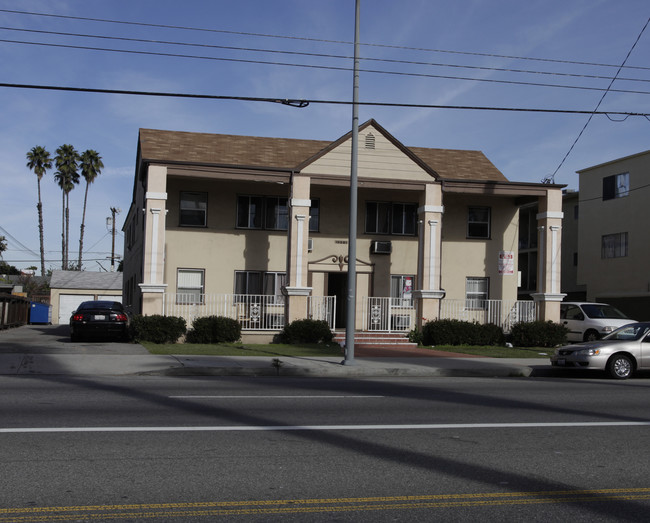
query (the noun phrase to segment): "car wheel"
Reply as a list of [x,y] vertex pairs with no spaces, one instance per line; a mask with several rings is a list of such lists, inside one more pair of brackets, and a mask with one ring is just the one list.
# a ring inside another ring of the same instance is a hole
[[583,340],[583,341],[588,342],[596,341],[596,340],[600,339],[600,337],[597,331],[593,330],[588,330],[584,333]]
[[634,367],[632,360],[627,356],[622,354],[618,354],[611,357],[607,365],[607,369],[611,377],[618,379],[628,379],[632,374]]

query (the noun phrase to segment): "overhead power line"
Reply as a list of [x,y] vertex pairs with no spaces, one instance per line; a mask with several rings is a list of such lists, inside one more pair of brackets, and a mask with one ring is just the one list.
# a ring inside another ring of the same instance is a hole
[[[26,89],[62,91],[124,95],[219,100],[226,100],[250,102],[259,102],[276,103],[299,108],[304,108],[311,104],[338,105],[351,105],[352,101],[313,99],[287,99],[268,97],[252,97],[228,95],[220,95],[143,91],[94,88],[25,84],[4,83],[0,82],[0,87]],[[650,119],[650,113],[625,112],[617,111],[601,111],[558,109],[474,106],[430,104],[400,103],[363,101],[357,104],[365,106],[415,108],[472,110],[567,114],[588,114],[625,117],[638,116]]]
[[593,112],[589,117],[568,151],[548,181],[553,184],[557,173],[573,150],[591,121],[604,100],[605,97],[610,90],[614,82],[626,63],[649,24],[650,22],[650,17],[648,19],[638,35],[635,41],[631,47],[613,79],[611,81],[607,89],[603,94],[596,106]]
[[[173,41],[169,40],[149,39],[103,35],[41,30],[0,26],[0,30],[81,38],[88,38],[104,40],[200,48],[273,54],[329,59],[352,60],[353,56],[310,52],[279,50],[275,49],[242,47],[235,46]],[[612,80],[611,76],[522,69],[445,63],[366,57],[359,57],[362,62],[375,62],[395,64],[434,67],[442,67],[486,71],[554,76],[593,79]],[[623,78],[619,77],[618,80],[641,82],[650,82],[650,79],[632,78]],[[40,44],[37,42],[25,42],[33,44]]]
[[[0,9],[0,12],[63,19],[147,27],[234,35],[239,36],[292,40],[345,45],[352,46],[353,42],[348,41],[284,35],[278,35],[208,28],[204,28],[144,22],[139,22],[119,20],[35,12],[5,9]],[[359,43],[363,46],[371,47],[424,52],[495,58],[565,64],[615,68],[619,69],[619,65],[580,61],[507,55],[491,53],[425,48],[394,45],[371,43]],[[650,70],[650,67],[625,65],[625,68],[641,70]]]
[[[6,39],[0,39],[1,42],[28,45],[74,49],[155,56],[186,58],[240,63],[269,65],[302,68],[351,72],[351,67],[317,65],[309,64],[300,64],[285,62],[254,60],[235,58],[216,57],[147,51],[131,50],[49,43],[23,41]],[[470,81],[515,85],[594,91],[605,91],[632,94],[638,94],[649,95],[650,91],[644,91],[624,89],[608,89],[596,87],[577,86],[509,80],[500,80],[488,78],[476,78],[445,75],[364,69],[360,69],[360,72],[368,73],[415,77]]]

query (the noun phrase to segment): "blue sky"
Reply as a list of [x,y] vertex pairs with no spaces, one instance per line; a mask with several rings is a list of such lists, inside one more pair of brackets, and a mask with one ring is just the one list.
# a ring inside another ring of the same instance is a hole
[[[0,0],[0,10],[5,10],[212,30],[200,31],[0,12],[0,82],[6,83],[236,96],[352,101],[352,60],[353,49],[355,0],[244,0],[234,1],[174,0]],[[593,111],[626,57],[650,16],[647,0],[400,0],[361,0],[361,43],[361,69],[385,71],[360,73],[360,101],[409,104],[530,108]],[[139,128],[148,128],[278,137],[334,140],[350,130],[352,109],[347,105],[312,104],[303,109],[258,102],[161,98],[35,90],[0,87],[0,235],[11,235],[4,259],[20,268],[40,265],[36,203],[36,176],[26,168],[25,152],[39,144],[53,153],[59,145],[70,143],[79,151],[95,148],[103,158],[105,169],[90,189],[84,243],[84,267],[90,271],[108,267],[112,241],[105,222],[112,206],[123,210],[117,221],[120,230],[130,202]],[[362,106],[359,112],[361,122],[373,117],[406,146],[481,150],[512,181],[538,182],[555,172],[588,119],[588,115]],[[650,149],[650,121],[644,117],[616,118],[596,115],[555,177],[556,182],[577,190],[577,170]],[[650,27],[642,35],[599,110],[650,114]],[[61,196],[51,170],[42,183],[47,267],[61,268]],[[82,184],[70,193],[70,258],[76,260],[84,189]],[[246,62],[55,47],[51,44],[128,50],[242,60]],[[204,47],[125,41],[31,32],[27,30],[200,44]],[[322,57],[243,50],[254,49],[329,55]],[[117,238],[117,255],[123,251],[121,230]],[[50,43],[48,47],[8,41]],[[525,85],[521,82],[570,86]]]

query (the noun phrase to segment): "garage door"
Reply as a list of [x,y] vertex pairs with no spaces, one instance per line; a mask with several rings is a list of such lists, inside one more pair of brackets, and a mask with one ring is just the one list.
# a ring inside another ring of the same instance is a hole
[[58,324],[69,324],[70,317],[72,313],[78,306],[78,305],[84,301],[94,300],[94,294],[86,295],[71,295],[61,294],[59,297],[59,313]]
[[120,295],[99,295],[97,299],[100,300],[113,301],[117,302],[122,303],[122,296]]

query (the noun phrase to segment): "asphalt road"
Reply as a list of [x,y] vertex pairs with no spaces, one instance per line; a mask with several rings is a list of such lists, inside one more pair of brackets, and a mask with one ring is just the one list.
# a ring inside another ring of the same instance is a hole
[[217,520],[282,521],[641,521],[650,510],[650,473],[648,469],[650,438],[650,408],[647,401],[650,382],[641,380],[447,378],[382,380],[195,378],[72,378],[42,377],[0,377],[0,521],[213,521]]

